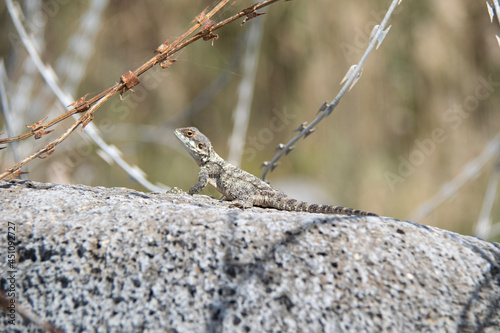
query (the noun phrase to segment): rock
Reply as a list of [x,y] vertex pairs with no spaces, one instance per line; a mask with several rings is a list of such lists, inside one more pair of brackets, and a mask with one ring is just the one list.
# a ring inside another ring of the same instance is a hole
[[[8,291],[11,285],[10,271],[15,270],[15,305],[28,309],[66,332],[385,332],[498,332],[500,325],[500,248],[497,244],[419,224],[382,217],[362,217],[285,212],[256,208],[243,210],[204,196],[190,196],[184,193],[143,193],[129,189],[47,184],[20,180],[0,183],[1,217],[0,254],[0,288]],[[8,324],[8,316],[2,315],[0,331],[24,332],[36,330],[36,325],[25,320],[16,312],[15,326]],[[9,268],[8,226],[15,227],[13,243],[16,262]]]

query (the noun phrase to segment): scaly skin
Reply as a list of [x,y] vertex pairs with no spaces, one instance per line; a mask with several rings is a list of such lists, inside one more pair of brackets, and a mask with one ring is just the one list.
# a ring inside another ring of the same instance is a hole
[[312,204],[294,199],[288,196],[281,191],[273,188],[268,184],[255,176],[244,171],[232,165],[224,160],[215,152],[209,139],[195,127],[177,128],[175,134],[185,147],[196,162],[200,167],[198,178],[198,182],[187,192],[191,194],[199,193],[209,184],[219,191],[224,197],[225,200],[231,201],[234,205],[245,208],[256,206],[274,208],[281,210],[302,212],[336,214],[371,216],[377,216],[376,214],[364,211],[338,206]]

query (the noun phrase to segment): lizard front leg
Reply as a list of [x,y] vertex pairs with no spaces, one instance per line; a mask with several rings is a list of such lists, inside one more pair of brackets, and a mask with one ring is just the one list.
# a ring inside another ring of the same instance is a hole
[[205,188],[208,183],[209,174],[207,169],[203,167],[201,167],[198,176],[198,182],[189,189],[188,194],[195,194],[200,192]]

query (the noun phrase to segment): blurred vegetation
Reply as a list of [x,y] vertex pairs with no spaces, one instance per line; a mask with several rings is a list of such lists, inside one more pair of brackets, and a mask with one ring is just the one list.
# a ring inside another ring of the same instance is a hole
[[[281,164],[268,178],[273,183],[289,179],[305,179],[312,184],[320,184],[328,196],[322,202],[358,208],[406,220],[413,211],[459,173],[467,162],[477,157],[500,130],[498,85],[492,87],[493,92],[459,120],[450,121],[454,105],[463,105],[481,84],[480,78],[500,82],[500,48],[495,38],[500,26],[490,22],[484,2],[461,1],[404,0],[388,22],[392,27],[382,45],[369,56],[361,78],[332,114],[320,124],[317,131],[299,143],[292,153],[280,160]],[[181,52],[176,63],[166,70],[155,69],[140,78],[145,87],[137,87],[135,94],[127,93],[122,103],[116,96],[97,112],[94,122],[103,132],[106,140],[122,150],[127,161],[139,165],[147,174],[150,181],[187,189],[196,181],[198,167],[181,150],[170,128],[174,126],[196,126],[210,138],[221,156],[226,157],[241,68],[231,68],[232,59],[241,55],[244,35],[253,20],[241,26],[236,22],[218,31],[219,39],[212,42],[198,41]],[[246,150],[257,147],[249,138],[259,137],[279,112],[292,115],[282,130],[256,149],[257,156],[243,155],[242,168],[260,177],[262,161],[271,159],[278,144],[288,142],[299,123],[312,120],[321,103],[333,100],[340,88],[340,82],[351,65],[358,62],[367,45],[372,27],[381,21],[391,1],[367,1],[296,0],[272,5],[266,9],[267,15],[256,18],[265,22]],[[122,74],[139,66],[152,56],[155,48],[169,37],[173,39],[183,33],[196,15],[214,1],[151,1],[112,0],[108,5],[89,65],[75,97],[95,95],[118,80]],[[32,180],[105,186],[121,186],[144,190],[116,166],[110,166],[96,154],[96,148],[74,133],[50,158],[29,164],[29,176]],[[471,235],[481,208],[488,179],[493,166],[492,162],[453,197],[420,222]],[[80,14],[86,9],[87,1],[64,1],[54,16],[46,20],[42,55],[46,63],[53,64],[66,48]],[[14,82],[18,81],[26,54],[22,48],[15,48],[8,35],[16,33],[3,2],[0,6],[0,54],[5,60],[9,78]],[[181,123],[171,123],[216,77],[228,73],[230,81],[205,108]],[[397,175],[402,159],[408,160],[417,149],[425,156],[403,181],[391,184],[387,179],[387,172]],[[436,144],[430,153],[422,152],[417,143],[432,138],[435,129],[443,129],[445,140]],[[61,110],[38,110],[34,104],[23,122],[30,124],[50,114],[56,115]],[[251,1],[238,1],[225,12],[215,17],[215,22],[251,4]],[[0,153],[0,167],[5,168],[13,163],[12,155],[7,148]],[[44,143],[30,141],[21,145],[23,156]],[[500,212],[497,199],[491,217],[497,222]],[[34,95],[43,88],[43,82],[37,74]]]

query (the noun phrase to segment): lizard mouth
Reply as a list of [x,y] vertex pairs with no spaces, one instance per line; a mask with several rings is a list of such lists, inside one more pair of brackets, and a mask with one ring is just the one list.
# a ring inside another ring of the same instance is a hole
[[182,135],[181,133],[181,129],[179,128],[177,129],[175,129],[174,134],[175,134],[177,138],[181,139]]
[[174,132],[175,135],[179,141],[180,141],[189,148],[188,143],[188,142],[185,138],[181,129],[176,129]]

